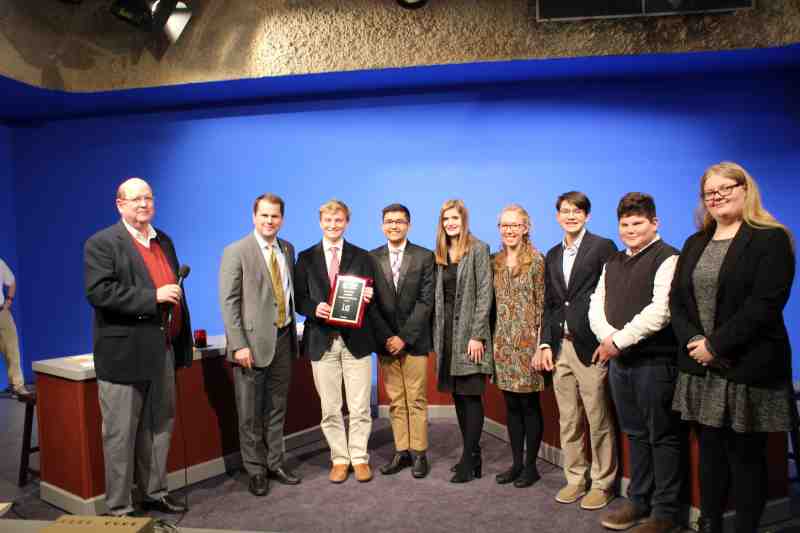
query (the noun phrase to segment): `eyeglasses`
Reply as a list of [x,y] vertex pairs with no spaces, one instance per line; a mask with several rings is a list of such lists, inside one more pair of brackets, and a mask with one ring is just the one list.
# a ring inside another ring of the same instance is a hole
[[734,189],[744,184],[738,184],[721,186],[715,190],[711,190],[703,191],[701,194],[702,199],[706,201],[710,201],[717,195],[722,198],[725,198],[731,195]]
[[577,209],[560,209],[559,211],[560,215],[565,216],[580,216],[586,213],[583,209],[575,208]]
[[132,198],[124,198],[125,201],[130,203],[139,204],[143,202],[147,204],[153,203],[154,197],[150,195],[145,195]]
[[393,225],[397,225],[401,226],[406,225],[409,223],[407,220],[401,219],[387,219],[383,221],[383,224],[388,226]]
[[524,224],[520,224],[516,223],[514,224],[498,224],[498,228],[502,231],[508,231],[510,230],[516,232],[522,231],[527,226]]

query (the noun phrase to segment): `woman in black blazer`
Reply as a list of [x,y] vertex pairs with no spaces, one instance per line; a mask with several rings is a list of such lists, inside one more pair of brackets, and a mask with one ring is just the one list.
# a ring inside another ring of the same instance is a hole
[[736,532],[751,533],[757,530],[767,495],[766,449],[768,432],[788,431],[791,424],[789,385],[791,378],[791,353],[783,315],[795,273],[794,251],[789,231],[762,207],[759,191],[754,180],[739,164],[724,162],[708,168],[700,180],[702,229],[687,240],[680,255],[670,296],[672,323],[679,345],[678,363],[680,371],[673,404],[685,420],[696,422],[700,444],[701,532],[722,532],[722,519],[731,477],[736,516]]

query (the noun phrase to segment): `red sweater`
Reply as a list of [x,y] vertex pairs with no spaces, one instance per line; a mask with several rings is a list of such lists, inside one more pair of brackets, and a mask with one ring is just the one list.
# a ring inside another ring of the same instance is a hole
[[[149,249],[134,239],[133,239],[144,261],[151,279],[157,289],[165,285],[176,283],[176,277],[157,239],[151,239]],[[180,332],[182,324],[182,309],[180,305],[172,305],[172,318],[168,326],[167,345],[171,344],[171,340],[177,337]],[[166,323],[169,314],[167,310],[163,310],[162,322]]]

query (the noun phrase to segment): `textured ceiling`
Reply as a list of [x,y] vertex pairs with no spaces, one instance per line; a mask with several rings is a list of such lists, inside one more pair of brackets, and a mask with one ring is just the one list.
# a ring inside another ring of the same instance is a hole
[[113,17],[108,11],[110,0],[85,0],[78,6],[51,0],[1,0],[0,5],[0,74],[39,87],[79,92],[316,73],[516,59],[589,56],[774,47],[800,42],[800,0],[759,0],[757,9],[725,14],[575,22],[536,22],[532,0],[432,0],[425,8],[411,12],[398,8],[394,0],[191,0],[194,16],[180,40],[168,48]]

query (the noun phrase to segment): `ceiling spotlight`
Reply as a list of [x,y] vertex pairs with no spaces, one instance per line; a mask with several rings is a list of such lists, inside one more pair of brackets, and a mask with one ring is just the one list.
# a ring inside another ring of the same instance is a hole
[[402,7],[406,9],[416,9],[420,8],[424,6],[428,3],[428,0],[397,0],[397,3]]
[[192,13],[190,8],[186,2],[174,0],[115,0],[111,6],[111,12],[121,19],[145,31],[163,32],[172,44],[178,39],[191,18]]

